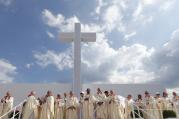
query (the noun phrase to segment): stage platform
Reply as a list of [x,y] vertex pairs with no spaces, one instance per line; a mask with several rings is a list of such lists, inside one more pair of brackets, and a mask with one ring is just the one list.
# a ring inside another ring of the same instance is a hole
[[[15,105],[17,104],[26,98],[30,91],[33,90],[37,92],[37,97],[41,97],[45,95],[48,89],[49,90],[53,91],[54,96],[56,96],[57,93],[59,93],[63,95],[64,92],[70,92],[68,91],[72,90],[72,84],[60,84],[62,83],[54,84],[17,84],[11,83],[13,84],[0,84],[0,98],[2,98],[5,94],[9,90],[14,97],[15,99]],[[133,97],[136,97],[137,94],[143,94],[146,90],[150,92],[151,94],[155,94],[155,92],[159,92],[161,93],[165,90],[167,89],[161,85],[155,84],[83,84],[83,91],[87,90],[86,89],[86,88],[90,88],[93,94],[94,93],[95,93],[97,88],[99,87],[100,88],[104,91],[107,90],[114,90],[116,94],[126,97],[129,94],[133,95]]]

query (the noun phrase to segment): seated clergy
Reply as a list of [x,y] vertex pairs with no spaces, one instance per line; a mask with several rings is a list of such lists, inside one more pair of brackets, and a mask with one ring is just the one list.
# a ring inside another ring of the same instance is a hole
[[33,90],[28,96],[27,100],[24,106],[23,114],[22,115],[22,119],[37,119],[38,115],[38,107],[39,103],[35,96],[36,94]]
[[66,104],[66,110],[67,108],[66,115],[66,119],[78,119],[77,113],[78,111],[79,102],[76,96],[75,97],[72,91],[70,91],[69,96],[67,99]]
[[7,95],[2,99],[1,98],[2,108],[1,116],[2,116],[4,117],[1,119],[8,119],[8,115],[3,116],[5,114],[12,109],[13,105],[14,99],[11,95],[9,91],[5,94]]

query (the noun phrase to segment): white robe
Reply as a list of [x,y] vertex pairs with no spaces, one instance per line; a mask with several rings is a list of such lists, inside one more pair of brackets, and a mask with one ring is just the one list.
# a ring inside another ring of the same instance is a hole
[[102,103],[104,104],[100,105],[97,104],[96,109],[96,118],[99,119],[97,118],[101,119],[105,119],[105,114],[106,116],[105,112],[106,114],[105,109],[105,103],[106,97],[103,93],[101,94],[96,94],[95,97],[97,101],[97,103],[100,102],[104,102]]
[[[145,119],[146,119],[145,116],[145,111],[144,113],[145,105],[145,104],[143,100],[141,99],[137,99],[135,103],[137,107],[136,109],[138,110],[137,114],[138,112],[138,116],[142,116],[143,115]],[[142,113],[142,114],[141,115],[141,113]]]
[[83,119],[93,119],[94,113],[94,109],[95,97],[93,95],[89,95],[87,93],[84,97],[84,99],[86,98],[90,99],[85,101],[86,100],[83,100],[82,104],[83,102],[82,111],[83,115]]
[[166,97],[163,97],[162,100],[163,108],[162,106],[163,110],[172,110],[172,104],[170,98]]
[[72,97],[67,98],[66,107],[67,108],[66,115],[66,119],[78,119],[77,112],[79,110],[77,110],[79,103],[77,97],[72,96]]
[[125,116],[124,114],[125,119],[131,119],[131,113],[133,110],[133,105],[134,101],[131,99],[129,100],[125,100]]
[[63,99],[56,99],[55,104],[55,114],[54,119],[63,119],[64,113],[64,104]]
[[108,99],[107,103],[108,101],[108,103],[104,105],[106,105],[108,109],[107,110],[107,114],[109,118],[110,119],[123,119],[124,117],[122,113],[120,108],[121,108],[118,97],[114,95],[113,96],[109,96]]
[[29,96],[26,102],[23,112],[23,118],[21,119],[37,119],[38,108],[37,107],[39,104],[35,97],[36,96]]
[[159,111],[161,106],[159,102],[160,102],[158,98],[157,100],[152,97],[147,97],[145,98],[146,102],[146,105],[147,119],[155,119],[153,118],[157,119],[161,119],[161,112]]
[[179,119],[179,100],[176,99],[178,98],[174,98],[172,99],[173,107],[173,111],[175,111],[177,115],[177,119]]
[[[8,98],[10,99],[6,99],[4,100],[2,109],[1,116],[5,114],[12,109],[13,105],[14,99],[13,97]],[[8,117],[8,115],[6,115],[1,119],[7,119]]]
[[64,97],[62,101],[64,104],[63,117],[63,119],[67,119],[66,118],[67,113],[66,115],[67,109],[67,97]]
[[47,97],[46,101],[42,106],[41,115],[40,119],[53,119],[54,117],[54,97],[52,96],[48,96],[50,97]]
[[157,101],[157,105],[159,116],[160,119],[163,119],[163,115],[164,105],[163,101],[165,101],[161,98],[157,98],[156,101]]

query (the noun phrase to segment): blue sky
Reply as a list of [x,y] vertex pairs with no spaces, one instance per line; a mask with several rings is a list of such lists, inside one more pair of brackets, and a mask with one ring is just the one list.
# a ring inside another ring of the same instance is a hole
[[82,76],[83,82],[98,83],[161,83],[169,87],[176,87],[179,85],[178,78],[179,78],[177,65],[179,67],[179,50],[177,46],[179,43],[179,2],[176,0],[137,0],[135,1],[125,0],[55,0],[51,1],[49,0],[0,0],[0,82],[3,83],[13,82],[22,83],[29,82],[27,83],[72,82],[72,72],[73,66],[72,49],[72,45],[59,42],[58,36],[60,32],[67,31],[73,31],[73,24],[76,22],[81,22],[82,26],[82,31],[97,32],[97,39],[96,43],[82,43]]

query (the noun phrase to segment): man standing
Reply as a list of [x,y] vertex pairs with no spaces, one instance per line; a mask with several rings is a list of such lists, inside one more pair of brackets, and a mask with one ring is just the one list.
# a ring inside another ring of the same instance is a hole
[[53,119],[54,117],[54,98],[51,91],[48,91],[43,102],[44,102],[42,106],[42,110],[40,119]]
[[66,107],[67,101],[67,93],[64,93],[63,101],[64,105],[64,106],[63,119],[66,119],[66,115],[67,105]]
[[79,115],[82,119],[83,117],[83,109],[84,97],[84,93],[85,92],[81,91],[80,96],[80,100],[79,101],[80,105],[78,111],[79,111]]
[[158,92],[156,92],[155,101],[154,99],[153,107],[154,111],[153,115],[154,115],[156,119],[163,119],[163,116],[162,111],[163,113],[162,108],[162,100],[160,96],[160,93]]
[[111,90],[110,89],[109,100],[109,119],[120,119],[124,118],[121,112],[119,101],[118,96],[117,98],[117,94],[116,96],[115,93]]
[[77,97],[74,96],[72,92],[73,91],[70,91],[69,96],[67,99],[67,104],[66,102],[67,110],[66,115],[66,119],[78,119],[77,114],[78,109],[77,111],[77,109],[79,104],[78,101]]
[[[14,99],[11,95],[9,91],[5,94],[7,95],[2,99],[1,100],[2,105],[3,104],[1,116],[2,116],[12,109],[13,105]],[[8,119],[8,115],[6,115],[1,119]]]
[[38,108],[37,107],[39,104],[35,96],[37,94],[33,91],[31,91],[31,92],[28,96],[27,101],[25,103],[25,107],[24,107],[22,119],[37,119],[38,115],[38,109],[37,111]]
[[111,100],[110,96],[109,91],[104,91],[105,97],[106,95],[105,106],[105,115],[106,119],[110,119],[109,116],[110,118],[110,113],[111,111],[110,106],[109,102],[110,104],[110,98]]
[[172,103],[169,97],[168,98],[168,93],[167,92],[163,92],[162,102],[163,106],[162,105],[163,110],[172,110]]
[[94,107],[95,99],[93,95],[91,94],[91,90],[88,88],[86,91],[86,93],[84,97],[83,106],[83,119],[93,119],[94,113]]
[[100,88],[97,89],[97,95],[96,93],[95,97],[97,101],[96,112],[96,119],[105,119],[105,108],[104,110],[105,106],[105,101],[106,97],[104,93],[102,92]]
[[64,107],[63,99],[62,99],[60,94],[57,94],[57,97],[55,103],[55,115],[54,119],[63,119]]
[[177,114],[177,118],[179,118],[179,99],[176,92],[171,93],[173,94],[172,101],[173,105],[172,103],[173,107],[173,109],[176,113]]
[[[133,102],[132,96],[130,93],[127,97],[127,99],[125,101],[125,119],[131,119],[131,113],[133,110],[133,106],[134,100]],[[133,116],[134,116],[134,115],[133,114]]]

